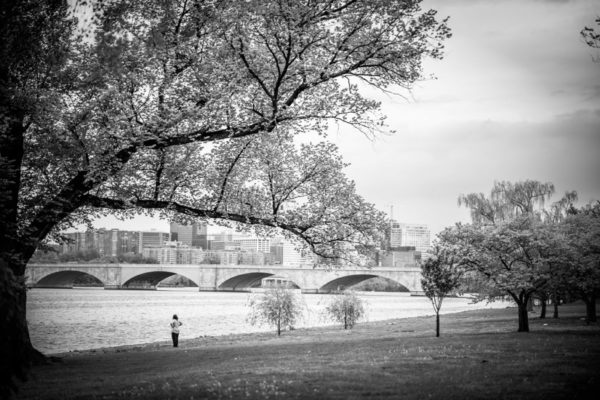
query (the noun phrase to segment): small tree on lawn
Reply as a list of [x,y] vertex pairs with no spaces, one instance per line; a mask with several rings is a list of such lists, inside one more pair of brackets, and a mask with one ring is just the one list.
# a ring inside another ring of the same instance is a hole
[[439,314],[444,298],[449,294],[458,288],[462,274],[455,261],[450,249],[444,249],[437,243],[433,248],[431,257],[427,258],[421,265],[422,275],[421,284],[426,296],[430,299],[436,314],[436,337],[440,337],[440,321]]
[[343,324],[344,329],[352,329],[355,324],[365,313],[362,300],[352,292],[344,292],[335,296],[325,310],[332,320]]
[[249,305],[251,310],[248,320],[252,325],[261,324],[265,324],[277,327],[277,335],[280,336],[282,327],[293,327],[297,320],[302,314],[302,309],[300,303],[300,298],[288,288],[277,288],[267,290],[263,295],[250,299]]

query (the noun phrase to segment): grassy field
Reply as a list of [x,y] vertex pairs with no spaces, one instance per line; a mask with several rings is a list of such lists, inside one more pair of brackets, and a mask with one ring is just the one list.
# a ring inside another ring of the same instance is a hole
[[434,337],[434,317],[411,318],[359,324],[351,332],[335,327],[294,330],[283,333],[279,338],[272,334],[235,335],[182,340],[179,348],[172,348],[168,342],[65,354],[59,362],[35,368],[32,379],[21,387],[18,399],[153,399],[383,399],[569,399],[596,398],[600,392],[600,328],[598,324],[587,325],[581,318],[584,314],[583,306],[561,306],[561,318],[540,320],[531,314],[530,333],[517,333],[516,309],[473,311],[442,316],[442,337]]

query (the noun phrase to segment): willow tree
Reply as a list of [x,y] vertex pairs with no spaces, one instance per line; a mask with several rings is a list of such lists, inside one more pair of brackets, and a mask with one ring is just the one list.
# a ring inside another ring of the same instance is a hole
[[[326,259],[369,253],[383,216],[356,194],[353,183],[343,176],[343,164],[331,144],[299,146],[294,138],[308,131],[324,135],[332,121],[371,135],[384,124],[378,102],[363,96],[361,88],[368,86],[384,90],[410,86],[422,76],[421,64],[424,57],[441,58],[443,41],[450,35],[445,21],[436,21],[435,11],[421,11],[420,0],[317,0],[308,2],[260,0],[174,1],[135,0],[100,3],[95,7],[91,25],[76,24],[69,15],[87,15],[84,7],[70,14],[65,1],[28,1],[3,2],[0,71],[2,124],[0,134],[2,173],[0,181],[0,232],[1,286],[17,294],[3,299],[2,333],[12,339],[1,343],[3,365],[9,365],[8,377],[34,354],[26,326],[23,277],[27,263],[36,248],[66,228],[112,211],[125,218],[139,212],[159,212],[163,217],[231,221],[288,232]],[[84,27],[93,33],[87,37],[76,34]]]

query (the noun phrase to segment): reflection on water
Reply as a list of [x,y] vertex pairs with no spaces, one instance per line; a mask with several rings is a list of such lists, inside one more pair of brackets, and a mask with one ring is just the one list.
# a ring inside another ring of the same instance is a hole
[[[138,344],[170,340],[169,324],[173,314],[177,314],[183,323],[180,338],[184,339],[206,335],[214,336],[235,333],[244,333],[269,330],[269,327],[255,327],[246,322],[249,293],[219,292],[198,292],[196,288],[174,289],[163,289],[155,291],[86,289],[33,289],[28,292],[27,314],[31,337],[34,346],[45,353],[54,353],[112,346]],[[361,293],[361,298],[366,301],[366,320],[371,321],[433,314],[432,306],[426,297],[412,297],[404,293]],[[304,317],[297,327],[314,326],[332,324],[323,317],[322,311],[332,296],[328,295],[302,294],[305,308]],[[450,298],[444,301],[443,314],[485,307],[506,307],[505,303],[471,304],[468,299]]]

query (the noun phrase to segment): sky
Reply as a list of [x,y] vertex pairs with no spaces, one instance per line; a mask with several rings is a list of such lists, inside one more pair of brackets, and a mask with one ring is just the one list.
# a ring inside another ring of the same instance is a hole
[[[396,134],[381,134],[373,140],[343,128],[334,131],[328,138],[338,145],[345,160],[351,164],[345,173],[356,182],[358,193],[400,222],[427,224],[433,234],[459,221],[469,222],[468,210],[457,206],[458,195],[474,192],[489,193],[494,181],[506,180],[514,182],[529,179],[555,183],[557,200],[566,190],[577,190],[581,205],[600,198],[600,62],[592,62],[600,53],[586,46],[579,34],[584,26],[594,26],[594,21],[600,14],[600,0],[423,0],[423,9],[436,8],[441,19],[449,15],[453,37],[446,42],[445,57],[441,60],[425,60],[424,79],[416,83],[411,91],[403,97],[374,92],[367,94],[380,101],[390,129]],[[107,228],[168,230],[168,222],[146,217],[123,222],[110,218],[99,219],[94,225]]]

